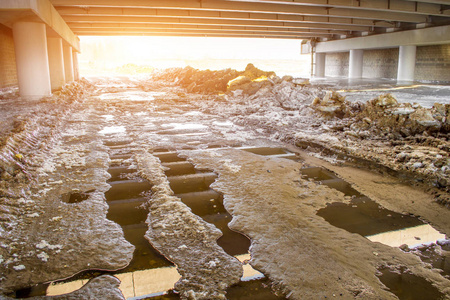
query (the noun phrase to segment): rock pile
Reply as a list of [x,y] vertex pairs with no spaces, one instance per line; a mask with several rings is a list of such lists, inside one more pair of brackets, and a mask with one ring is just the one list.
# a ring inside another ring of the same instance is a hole
[[187,91],[192,93],[213,94],[224,93],[228,91],[243,90],[245,94],[253,94],[263,86],[272,84],[269,80],[275,76],[275,72],[266,72],[257,68],[252,64],[248,64],[245,70],[241,72],[232,69],[228,69],[216,71],[206,70],[198,70],[191,67],[167,69],[160,73],[156,73],[152,76],[152,80],[164,80],[171,81],[184,87]]
[[327,91],[322,99],[318,97],[313,100],[311,107],[317,112],[326,117],[351,118],[350,122],[352,130],[371,130],[372,134],[390,133],[397,137],[405,137],[426,132],[431,135],[439,133],[448,133],[450,130],[450,104],[441,104],[436,102],[432,109],[424,108],[417,104],[405,103],[400,103],[390,94],[383,94],[376,98],[366,103],[345,101],[345,97],[334,91]]
[[229,81],[239,76],[239,72],[235,70],[229,69],[216,71],[206,70],[198,70],[189,66],[185,68],[174,68],[165,70],[159,73],[155,73],[152,77],[152,80],[163,80],[175,83],[185,88],[189,92],[193,93],[212,94],[223,93],[227,91],[227,85]]
[[406,103],[399,103],[391,94],[384,94],[366,103],[363,110],[358,116],[359,126],[364,128],[371,127],[375,127],[379,131],[389,131],[397,135],[399,134],[403,137],[426,132],[429,134],[435,134],[439,132],[449,132],[450,126],[450,104],[442,104],[436,103],[433,108],[429,109],[414,104]]
[[332,117],[345,118],[353,116],[357,113],[361,111],[361,103],[353,103],[345,100],[345,97],[334,91],[327,91],[324,97],[321,100],[318,96],[312,101],[311,107],[316,111],[320,113],[326,117]]

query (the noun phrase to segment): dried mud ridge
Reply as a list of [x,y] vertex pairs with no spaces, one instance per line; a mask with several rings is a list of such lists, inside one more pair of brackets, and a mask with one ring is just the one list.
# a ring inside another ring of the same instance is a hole
[[[333,155],[310,152],[330,163],[330,168],[339,169],[339,160],[333,154],[340,152],[396,170],[388,161],[391,145],[382,138],[357,138],[347,134],[345,124],[366,110],[359,105],[349,103],[350,109],[342,115],[331,115],[313,109],[338,97],[300,80],[288,77],[278,78],[271,72],[263,72],[250,65],[245,72],[223,71],[220,75],[233,77],[224,95],[204,95],[189,93],[164,79],[164,74],[158,74],[159,80],[140,81],[100,80],[94,85],[84,81],[67,86],[60,95],[29,105],[9,96],[1,101],[13,117],[2,123],[4,136],[1,167],[0,264],[2,268],[0,290],[6,300],[19,289],[72,276],[84,270],[104,270],[123,278],[114,271],[130,267],[135,247],[124,237],[124,228],[109,219],[114,203],[109,197],[111,166],[129,164],[151,183],[151,193],[144,195],[148,228],[145,237],[157,250],[175,264],[181,277],[174,287],[182,299],[222,299],[232,294],[229,287],[238,282],[243,270],[242,264],[219,246],[221,231],[195,213],[174,192],[161,159],[152,149],[177,149],[176,156],[186,158],[200,170],[209,170],[218,176],[211,187],[223,195],[223,205],[233,218],[228,227],[251,238],[251,265],[266,276],[275,290],[290,299],[311,299],[337,296],[347,299],[396,299],[380,276],[383,271],[411,276],[439,298],[450,299],[449,279],[415,255],[381,244],[334,226],[316,213],[331,203],[352,204],[351,199],[340,191],[302,177],[301,171],[308,163],[289,160],[291,155],[264,155],[244,150],[238,146],[273,148],[281,143],[298,151],[292,144],[310,142],[332,151]],[[414,136],[427,135],[442,144],[409,143],[411,160],[419,160],[425,167],[413,169],[411,175],[421,175],[427,182],[436,184],[436,179],[424,171],[431,167],[431,158],[446,162],[435,177],[448,178],[448,151],[432,152],[447,143],[445,127],[434,129],[426,129]],[[115,277],[104,275],[91,280],[82,289],[53,299],[124,299],[123,291]],[[388,203],[394,211],[418,214],[448,235],[450,231],[448,210],[433,203],[410,205],[403,197]],[[439,186],[440,199],[448,199],[447,187]],[[448,256],[446,248],[440,244],[434,248]],[[126,145],[123,150],[113,152],[114,145]],[[191,74],[184,77],[187,81],[200,71],[190,70]],[[179,70],[166,71],[177,79]],[[402,184],[397,180],[387,178],[396,186]],[[331,129],[339,125],[345,126],[343,130]],[[431,201],[429,196],[416,202]],[[407,192],[415,188],[401,186]]]

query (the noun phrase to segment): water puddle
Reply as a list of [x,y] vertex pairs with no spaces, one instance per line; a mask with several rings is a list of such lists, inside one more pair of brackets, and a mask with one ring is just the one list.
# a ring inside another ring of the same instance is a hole
[[[221,230],[223,235],[218,239],[217,244],[223,248],[226,253],[239,259],[243,264],[244,275],[239,283],[231,287],[227,291],[227,299],[265,299],[269,300],[274,299],[287,299],[284,297],[275,295],[272,290],[268,279],[262,274],[251,267],[247,262],[250,258],[249,252],[250,241],[246,236],[232,230],[227,226],[232,218],[223,205],[223,195],[210,188],[210,185],[217,179],[217,174],[206,170],[198,170],[190,163],[183,158],[177,160],[173,152],[155,154],[167,168],[166,172],[170,185],[176,196],[180,198],[183,203],[190,207],[192,212],[200,217],[205,221],[214,225]],[[144,299],[179,299],[178,295],[171,293]]]
[[205,132],[208,127],[208,126],[202,124],[196,123],[167,123],[169,124],[164,124],[160,127],[166,128],[165,129],[158,131],[157,134],[164,135],[180,135],[189,136],[206,135],[210,134],[209,132]]
[[[151,245],[144,236],[149,227],[145,223],[148,212],[142,205],[147,201],[146,195],[150,192],[151,184],[137,175],[136,168],[130,168],[124,165],[109,168],[111,177],[107,182],[112,186],[105,194],[109,208],[107,214],[107,218],[117,223],[122,227],[125,239],[136,247],[131,262],[126,268],[116,271],[91,270],[82,272],[68,279],[46,284],[42,284],[32,288],[16,292],[16,296],[27,297],[41,295],[53,296],[67,294],[79,289],[91,279],[104,274],[114,275],[121,281],[120,288],[125,298],[141,297],[147,295],[169,291],[180,278],[175,266],[155,249]],[[62,195],[62,200],[69,203],[76,203],[87,199],[92,191],[82,192],[73,192]],[[104,142],[112,148],[125,147],[127,142]]]
[[238,149],[249,152],[255,154],[264,156],[268,156],[276,158],[282,158],[296,161],[300,161],[301,159],[298,154],[290,151],[284,148],[278,147],[240,147],[236,149]]
[[95,192],[95,190],[91,190],[84,192],[74,191],[61,195],[61,201],[70,204],[79,203],[88,199],[89,198],[91,193]]
[[213,124],[218,126],[221,127],[229,127],[234,125],[234,123],[230,121],[225,121],[221,122],[217,121],[214,121]]
[[163,124],[162,127],[165,128],[169,128],[175,130],[201,130],[206,129],[209,127],[207,126],[202,124],[196,123],[170,123],[166,124]]
[[170,184],[172,190],[181,201],[191,208],[192,212],[199,216],[207,222],[213,224],[222,231],[223,235],[217,242],[228,254],[234,256],[243,254],[247,254],[250,244],[250,240],[245,236],[229,229],[228,224],[232,218],[223,205],[223,196],[214,190],[210,189],[210,185],[215,181],[218,176],[214,173],[207,170],[200,170],[196,168],[184,158],[180,158],[175,152],[169,152],[165,153],[154,153],[161,161],[163,166],[167,168],[165,172]]
[[[313,167],[300,170],[303,178],[309,179],[340,191],[352,199],[348,203],[336,202],[328,203],[326,207],[318,210],[317,214],[334,226],[341,228],[353,233],[358,233],[373,242],[379,242],[394,247],[399,247],[403,250],[415,253],[425,262],[431,263],[434,268],[442,269],[442,275],[448,275],[449,266],[450,264],[446,258],[450,257],[446,249],[450,250],[450,245],[445,242],[445,235],[439,232],[416,216],[397,213],[381,206],[374,201],[356,191],[351,185],[336,176],[331,172],[321,168]],[[382,283],[388,287],[391,292],[401,299],[440,299],[443,295],[425,279],[412,274],[404,269],[393,270],[386,267],[379,269],[379,276]]]
[[125,126],[105,126],[101,131],[100,129],[99,134],[107,135],[108,134],[113,134],[122,133],[126,132]]
[[134,91],[126,91],[128,92],[108,93],[104,93],[98,97],[102,100],[120,100],[135,101],[140,102],[147,101],[151,101],[155,100],[155,97],[165,95],[165,93],[163,92],[154,92]]
[[108,171],[111,177],[109,178],[107,182],[112,182],[117,181],[128,180],[137,179],[138,174],[137,173],[137,169],[133,167],[124,167],[118,166],[116,167],[110,167]]
[[401,300],[420,300],[427,299],[432,300],[444,299],[444,295],[428,281],[409,272],[405,268],[401,268],[393,270],[387,267],[383,267],[378,269],[380,273],[378,276],[384,285],[389,288],[389,291],[396,295]]
[[450,240],[439,240],[435,243],[425,244],[409,249],[403,246],[402,250],[413,253],[419,256],[422,261],[430,264],[436,269],[440,270],[442,275],[448,279],[450,279]]
[[264,277],[265,278],[250,280],[242,280],[237,284],[231,287],[227,291],[227,299],[234,300],[271,300],[286,299],[286,297],[281,295],[276,295],[272,290],[270,281]]
[[326,207],[319,210],[317,214],[333,225],[353,233],[357,233],[364,236],[370,240],[375,242],[379,242],[394,247],[398,247],[405,244],[409,246],[432,242],[446,237],[437,231],[432,227],[415,216],[397,213],[386,209],[367,197],[352,188],[350,184],[337,177],[331,172],[321,168],[315,167],[301,169],[302,177],[316,181],[320,184],[326,185],[343,193],[347,196],[351,196],[351,201],[347,203],[336,202],[328,203]]

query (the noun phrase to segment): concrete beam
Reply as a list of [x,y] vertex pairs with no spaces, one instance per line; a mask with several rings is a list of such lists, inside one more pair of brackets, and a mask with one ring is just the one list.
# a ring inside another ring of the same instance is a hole
[[[450,15],[450,13],[442,10],[442,6],[439,4],[433,4],[432,2],[422,1],[389,0],[360,0],[362,1],[347,0],[275,0],[278,3],[284,3],[302,5],[316,5],[328,7],[339,8],[366,9],[366,10],[390,12],[405,13],[409,13],[440,16],[445,15]],[[274,0],[258,0],[262,2],[273,2]],[[237,0],[240,1],[247,1],[245,0]]]
[[422,0],[418,1],[414,0],[404,0],[407,1],[411,2],[415,3],[413,2],[429,3],[440,4],[445,5],[449,5],[449,1],[447,0]]
[[144,32],[138,31],[111,31],[97,30],[99,31],[91,30],[81,30],[76,33],[80,35],[97,36],[176,36],[180,36],[184,37],[188,36],[193,37],[216,37],[249,38],[256,38],[279,39],[310,39],[312,36],[296,35],[284,35],[280,34],[276,35],[260,33],[241,33],[219,32],[194,32],[174,31],[170,32],[166,31],[161,32],[155,31]]
[[71,31],[69,27],[53,6],[49,0],[1,0],[0,3],[0,23],[1,23],[11,28],[16,21],[26,22],[43,22],[47,27],[47,33],[59,36],[72,46],[76,51],[80,51],[80,46],[78,37]]
[[250,37],[256,35],[256,36],[275,37],[285,37],[306,38],[306,39],[314,37],[318,35],[326,35],[328,34],[323,34],[303,32],[276,31],[256,30],[226,30],[219,28],[204,29],[202,28],[198,29],[194,28],[190,29],[165,28],[145,29],[146,28],[139,29],[117,28],[84,28],[74,31],[80,35],[95,35],[94,33],[102,32],[112,34],[124,34],[129,33],[145,35],[153,35],[153,33],[182,33],[186,35],[195,35],[208,36],[211,34],[238,35],[246,36]]
[[209,25],[172,24],[140,24],[118,23],[120,24],[108,23],[95,24],[85,23],[76,23],[70,27],[76,32],[81,29],[109,29],[132,30],[140,30],[157,29],[170,30],[174,29],[187,30],[212,30],[235,31],[249,31],[270,33],[281,32],[290,32],[300,34],[308,34],[313,33],[318,36],[331,36],[337,34],[345,34],[349,32],[314,29],[300,28],[272,27],[244,26],[231,26]]
[[402,22],[424,23],[428,20],[426,15],[393,12],[389,11],[381,11],[366,9],[335,8],[328,6],[315,6],[269,3],[271,2],[247,2],[219,0],[173,0],[169,1],[161,0],[129,0],[125,1],[111,0],[73,0],[68,4],[66,0],[51,0],[55,6],[103,6],[144,8],[161,9],[177,9],[200,10],[225,11],[253,13],[269,13],[292,14],[310,15],[321,16],[348,17],[374,20],[380,20]]
[[445,26],[434,27],[419,29],[374,35],[370,36],[323,42],[317,43],[316,52],[339,52],[348,51],[354,49],[373,49],[390,48],[409,45],[413,46],[442,44],[450,44],[450,25]]
[[243,27],[249,26],[254,27],[267,27],[290,28],[323,29],[340,32],[351,31],[370,31],[372,27],[366,26],[340,25],[332,24],[325,24],[306,22],[286,22],[275,20],[265,21],[246,19],[239,20],[233,19],[211,18],[213,19],[195,18],[185,18],[163,17],[158,16],[144,17],[110,16],[65,16],[65,19],[68,25],[72,28],[77,28],[78,24],[92,24],[91,28],[95,25],[106,24],[105,27],[112,26],[113,23],[116,26],[124,24],[175,24],[198,25],[238,26]]
[[[60,6],[56,9],[65,19],[69,16],[76,17],[76,16],[115,17],[148,17],[152,18],[156,17],[175,18],[187,18],[223,20],[250,20],[265,21],[288,22],[305,22],[329,25],[336,25],[355,26],[355,30],[359,30],[359,26],[368,26],[367,31],[374,27],[391,28],[395,27],[394,23],[378,20],[376,21],[363,19],[322,16],[315,16],[295,14],[259,13],[248,12],[194,10],[139,8],[99,7],[68,7]],[[77,18],[67,20],[75,22]]]

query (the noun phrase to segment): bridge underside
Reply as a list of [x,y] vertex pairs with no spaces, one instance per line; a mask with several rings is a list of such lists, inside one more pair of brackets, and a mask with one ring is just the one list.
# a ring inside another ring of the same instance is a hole
[[[108,35],[193,36],[210,37],[241,37],[297,39],[307,41],[302,47],[302,53],[316,53],[314,60],[315,67],[314,76],[326,76],[326,54],[349,52],[349,77],[361,78],[364,50],[399,48],[397,80],[414,80],[414,65],[416,58],[417,46],[450,44],[450,0],[358,0],[170,0],[131,0],[125,1],[105,0],[3,0],[0,4],[0,23],[4,26],[3,31],[13,36],[18,81],[23,96],[46,95],[77,76],[76,53],[80,50],[78,36],[87,35],[103,36]],[[45,78],[45,88],[38,89],[27,87],[37,81],[34,77]],[[39,69],[48,65],[48,72],[30,76],[30,64]],[[40,53],[33,63],[29,63],[31,53]],[[34,41],[25,38],[33,31]],[[7,80],[3,79],[0,83],[4,87]]]

